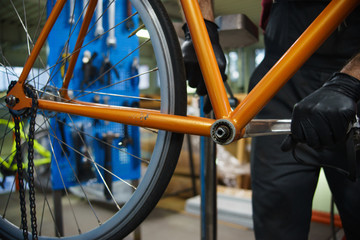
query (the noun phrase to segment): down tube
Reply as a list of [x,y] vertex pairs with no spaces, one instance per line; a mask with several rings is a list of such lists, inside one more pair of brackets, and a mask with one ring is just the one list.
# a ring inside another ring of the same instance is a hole
[[257,85],[245,98],[229,117],[235,121],[237,129],[243,129],[245,126],[262,108],[276,93],[295,73],[306,61],[320,46],[353,9],[359,4],[359,0],[332,0],[329,4],[307,29],[274,66],[263,78]]

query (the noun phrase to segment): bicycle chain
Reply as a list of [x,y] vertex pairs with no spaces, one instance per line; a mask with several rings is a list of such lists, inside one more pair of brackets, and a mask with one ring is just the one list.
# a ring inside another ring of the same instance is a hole
[[22,166],[22,159],[20,132],[20,117],[12,114],[14,119],[15,127],[15,132],[16,150],[15,159],[17,163],[17,172],[20,201],[21,219],[21,224],[23,229],[23,233],[24,239],[28,239],[27,219],[26,212],[25,192],[24,187],[24,174]]
[[[31,221],[32,235],[32,239],[38,239],[37,230],[36,208],[35,197],[34,172],[34,148],[35,122],[37,111],[38,102],[37,101],[37,95],[35,89],[30,85],[25,85],[24,89],[27,96],[32,98],[32,107],[28,109],[21,113],[9,110],[14,119],[15,129],[16,153],[15,158],[17,162],[18,173],[19,189],[20,200],[21,218],[21,222],[23,229],[23,233],[24,239],[28,239],[28,229],[27,224],[26,203],[25,198],[24,177],[24,173],[22,165],[21,139],[20,132],[20,125],[21,117],[26,118],[30,116],[30,122],[28,140],[28,171],[29,197],[30,211]],[[8,89],[11,89],[16,83],[11,83]]]

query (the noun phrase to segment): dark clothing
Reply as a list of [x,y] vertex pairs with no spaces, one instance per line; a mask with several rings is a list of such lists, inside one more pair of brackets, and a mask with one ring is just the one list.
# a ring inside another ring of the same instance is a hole
[[273,1],[271,0],[262,0],[261,4],[262,6],[262,11],[260,17],[260,21],[259,25],[264,31],[266,27],[268,22],[271,9],[271,8]]
[[[253,205],[254,227],[256,239],[277,240],[281,239],[302,240],[307,239],[310,225],[313,195],[317,184],[320,168],[297,163],[289,152],[283,152],[279,149],[285,136],[253,137],[251,159],[251,169],[253,196]],[[322,86],[335,71],[339,71],[354,54],[360,52],[360,12],[358,8],[346,20],[264,108],[256,117],[262,119],[290,119],[294,104]],[[328,3],[325,1],[276,1],[272,6],[265,36],[265,58],[252,75],[249,88],[252,89],[256,84],[292,44]],[[360,239],[360,181],[352,182],[342,175],[330,169],[324,169],[327,180],[339,211],[346,235],[347,240]],[[302,159],[315,163],[328,163],[347,169],[347,154],[345,144],[339,144],[335,149],[317,152],[304,145],[298,145],[297,152]]]

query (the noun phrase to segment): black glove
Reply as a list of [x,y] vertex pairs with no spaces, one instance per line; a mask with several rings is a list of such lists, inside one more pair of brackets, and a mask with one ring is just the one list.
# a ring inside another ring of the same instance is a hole
[[295,105],[292,117],[291,131],[292,133],[291,137],[293,142],[304,142],[315,149],[319,149],[323,147],[330,147],[345,139],[351,125],[355,120],[357,103],[360,99],[360,81],[357,79],[345,73],[335,73],[321,88],[311,94]]
[[[182,50],[186,71],[186,77],[189,82],[189,86],[196,89],[196,93],[201,96],[203,96],[207,94],[206,86],[205,85],[200,68],[196,55],[187,24],[184,24],[182,28],[185,34],[185,40],[182,46]],[[212,21],[205,20],[206,27],[213,47],[216,58],[222,77],[225,82],[226,78],[225,71],[226,65],[226,60],[222,49],[219,42],[218,27],[215,23],[211,22]]]

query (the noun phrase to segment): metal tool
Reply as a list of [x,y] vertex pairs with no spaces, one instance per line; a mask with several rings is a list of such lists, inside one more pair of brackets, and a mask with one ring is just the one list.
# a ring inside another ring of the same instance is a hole
[[82,69],[84,76],[82,82],[81,80],[80,89],[83,90],[84,90],[86,86],[88,86],[91,82],[96,76],[98,71],[96,67],[93,64],[93,60],[96,58],[97,54],[96,52],[91,53],[89,50],[85,50],[84,53],[82,60],[83,66],[82,64]]
[[60,73],[62,78],[64,78],[68,65],[68,64],[70,60],[71,55],[68,51],[67,49],[61,56],[62,59],[61,60]]
[[109,4],[108,15],[108,25],[109,29],[108,36],[106,42],[107,46],[110,47],[115,47],[116,45],[115,29],[115,1],[111,1]]
[[[251,121],[246,125],[245,130],[244,138],[249,137],[263,136],[272,135],[291,134],[291,119],[256,119]],[[350,125],[348,131],[349,132],[353,129],[360,128],[359,120],[357,119],[355,123]]]
[[75,23],[74,12],[74,8],[75,0],[70,0],[69,5],[69,24],[71,24],[71,25]]
[[104,171],[104,176],[105,184],[108,186],[104,188],[104,194],[106,199],[109,200],[111,199],[111,195],[110,192],[112,192],[112,175],[108,172],[112,172],[112,144],[114,139],[119,137],[121,135],[120,134],[109,131],[109,132],[103,134],[102,136],[104,143],[105,152],[104,161],[104,167],[109,171]]
[[61,138],[60,145],[61,143],[61,150],[62,148],[61,155],[64,156],[69,156],[70,152],[68,148],[68,143],[66,139],[65,128],[65,117],[63,120],[58,122],[59,129]]
[[[140,66],[138,57],[134,57],[132,62],[130,72],[131,76],[135,76],[139,75],[139,70]],[[131,80],[131,85],[133,88],[134,89],[138,89],[140,78],[141,77],[133,77]]]
[[90,150],[87,146],[86,142],[84,126],[82,123],[77,128],[80,130],[72,132],[72,136],[74,147],[79,152],[75,154],[76,170],[76,172],[79,180],[82,181],[86,181],[90,179],[95,178],[95,174],[92,168],[92,161],[89,159],[92,159],[91,155]]
[[[130,18],[126,21],[126,27],[129,32],[132,28],[134,28],[135,25],[133,20],[134,19]],[[127,17],[130,17],[132,14],[132,8],[131,1],[129,0],[127,0]]]
[[96,15],[96,21],[95,36],[99,36],[103,34],[104,33],[103,22],[102,16],[103,12],[103,0],[98,0],[97,4]]
[[64,78],[67,66],[67,65],[69,61],[70,54],[68,53],[63,53],[61,56],[62,59],[61,60],[60,73],[62,78]]
[[246,125],[245,130],[244,138],[249,137],[264,136],[271,135],[290,134],[291,132],[291,119],[255,119]]
[[[105,84],[110,85],[112,81],[111,80],[111,71],[114,71],[116,77],[118,80],[120,76],[116,68],[111,64],[109,56],[105,56],[101,66],[100,69],[100,75],[99,80],[101,84]],[[106,77],[106,81],[105,79]]]

